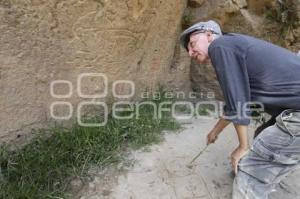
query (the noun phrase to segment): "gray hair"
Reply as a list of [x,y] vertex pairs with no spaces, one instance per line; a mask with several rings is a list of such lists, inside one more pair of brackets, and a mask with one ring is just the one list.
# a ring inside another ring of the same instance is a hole
[[[220,37],[222,35],[214,34],[213,35],[213,40],[214,40]],[[300,56],[300,52],[299,50],[299,54]]]

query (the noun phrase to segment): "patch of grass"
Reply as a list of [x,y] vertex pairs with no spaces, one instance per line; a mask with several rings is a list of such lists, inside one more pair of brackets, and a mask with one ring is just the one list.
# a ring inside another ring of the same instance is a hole
[[205,104],[200,106],[199,105],[198,110],[196,110],[199,115],[202,116],[210,116],[211,111],[213,113],[216,111],[214,106],[211,104]]
[[274,21],[280,25],[280,36],[285,35],[290,31],[294,29],[299,26],[299,20],[297,12],[297,8],[296,4],[294,0],[277,0],[277,4],[276,4],[275,8],[271,9],[266,12],[266,16],[268,20]]
[[183,30],[187,28],[192,25],[193,19],[193,18],[189,13],[185,13],[182,19],[182,28]]
[[[172,118],[168,112],[163,112],[161,119],[153,119],[153,115],[149,114],[153,108],[149,106],[140,106],[139,111],[140,115],[131,119],[122,120],[114,119],[110,114],[107,125],[100,127],[84,127],[74,124],[71,128],[67,128],[57,125],[50,129],[52,134],[46,138],[42,129],[31,143],[22,148],[13,151],[9,150],[7,145],[2,145],[0,151],[0,198],[11,199],[27,199],[67,198],[68,185],[70,177],[75,176],[85,176],[90,166],[95,165],[102,167],[111,163],[118,161],[118,156],[127,146],[138,147],[161,141],[161,131],[166,129],[173,130],[179,129],[179,124]],[[151,100],[157,105],[167,99],[162,98]],[[90,117],[87,121],[97,120]],[[165,92],[161,87],[159,92]],[[126,115],[127,113],[121,113]]]

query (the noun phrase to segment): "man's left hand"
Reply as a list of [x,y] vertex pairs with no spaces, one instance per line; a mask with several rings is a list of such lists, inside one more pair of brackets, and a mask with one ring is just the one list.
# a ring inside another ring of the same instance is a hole
[[231,157],[231,164],[233,169],[235,173],[236,174],[237,174],[238,168],[238,164],[240,160],[243,156],[245,156],[248,151],[248,147],[242,147],[240,146],[238,147],[232,152]]

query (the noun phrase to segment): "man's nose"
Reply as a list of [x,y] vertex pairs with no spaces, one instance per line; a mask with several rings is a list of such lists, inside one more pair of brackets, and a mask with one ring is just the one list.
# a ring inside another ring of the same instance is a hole
[[193,49],[189,48],[189,51],[188,52],[190,57],[192,57],[194,53]]

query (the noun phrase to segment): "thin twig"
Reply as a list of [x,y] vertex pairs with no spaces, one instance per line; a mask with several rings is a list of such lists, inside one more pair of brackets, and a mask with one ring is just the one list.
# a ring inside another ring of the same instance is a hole
[[191,161],[187,166],[187,167],[191,167],[192,163],[202,154],[205,152],[209,145],[206,145],[205,148],[200,151]]

